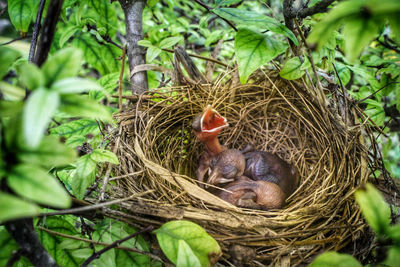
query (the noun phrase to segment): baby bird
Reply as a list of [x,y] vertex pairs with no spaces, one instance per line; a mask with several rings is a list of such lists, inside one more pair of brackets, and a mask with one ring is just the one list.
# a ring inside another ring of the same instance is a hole
[[241,176],[240,178],[235,181],[228,184],[223,188],[226,190],[220,190],[216,195],[222,199],[236,206],[244,208],[267,210],[272,209],[278,209],[282,208],[285,204],[285,194],[282,190],[277,184],[265,181],[254,181],[250,179],[245,176]]
[[268,152],[255,150],[253,145],[249,144],[242,150],[242,152],[246,160],[246,167],[244,173],[244,175],[250,178],[255,181],[260,181],[258,180],[269,182],[276,184],[280,187],[287,197],[293,193],[297,187],[298,179],[298,172],[294,165],[290,165],[276,155]]

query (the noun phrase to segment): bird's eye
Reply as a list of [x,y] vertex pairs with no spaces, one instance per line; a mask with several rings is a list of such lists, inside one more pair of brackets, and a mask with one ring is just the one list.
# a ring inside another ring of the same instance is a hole
[[227,165],[222,167],[222,174],[224,178],[232,178],[236,177],[238,170],[235,166],[229,165]]

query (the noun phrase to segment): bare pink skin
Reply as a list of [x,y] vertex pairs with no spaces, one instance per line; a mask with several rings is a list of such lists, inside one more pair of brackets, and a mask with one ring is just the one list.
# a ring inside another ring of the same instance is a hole
[[244,208],[259,209],[265,210],[274,209],[278,209],[282,208],[285,204],[285,194],[279,186],[274,183],[269,182],[265,181],[254,181],[242,175],[239,179],[226,185],[224,189],[230,192],[220,190],[216,195],[222,199],[236,206]]
[[246,159],[246,168],[244,172],[244,175],[256,181],[260,180],[277,184],[285,193],[286,197],[288,197],[296,190],[298,182],[298,172],[294,165],[290,165],[276,155],[268,152],[255,150],[253,146],[249,144],[241,151]]

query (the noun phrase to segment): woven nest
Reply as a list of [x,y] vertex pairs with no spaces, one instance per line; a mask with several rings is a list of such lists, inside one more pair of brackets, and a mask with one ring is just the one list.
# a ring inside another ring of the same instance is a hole
[[[224,253],[220,260],[221,264],[244,262],[248,265],[266,264],[293,265],[308,263],[313,256],[322,251],[330,249],[338,250],[361,237],[366,226],[353,196],[354,191],[368,180],[369,153],[365,143],[376,148],[374,138],[366,139],[370,134],[369,123],[360,111],[349,109],[344,117],[340,116],[334,100],[318,94],[304,83],[285,81],[273,73],[260,73],[252,77],[252,83],[235,86],[226,76],[213,84],[192,83],[186,80],[186,85],[154,90],[133,100],[131,107],[118,115],[119,134],[114,146],[121,163],[113,169],[116,185],[109,193],[115,199],[133,196],[129,200],[118,204],[122,212],[117,215],[128,218],[139,226],[160,225],[168,220],[185,219],[199,224],[218,241]],[[283,209],[266,211],[236,208],[197,186],[194,176],[199,157],[205,147],[196,140],[191,128],[192,118],[210,104],[228,120],[230,127],[224,129],[220,136],[221,143],[238,150],[248,143],[254,144],[258,149],[276,153],[283,159],[297,166],[300,176],[299,188],[287,199],[287,204]]]

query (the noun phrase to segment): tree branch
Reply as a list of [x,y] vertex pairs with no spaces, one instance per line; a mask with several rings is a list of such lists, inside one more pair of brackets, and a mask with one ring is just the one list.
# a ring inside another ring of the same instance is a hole
[[92,256],[91,256],[82,263],[81,267],[85,267],[89,265],[89,263],[96,259],[97,259],[104,253],[113,248],[115,248],[119,246],[122,243],[130,239],[143,233],[149,232],[153,230],[155,228],[151,225],[142,230],[134,233],[126,237],[116,241],[112,243],[106,247],[98,251],[93,253]]
[[[126,29],[127,48],[127,52],[130,69],[131,72],[137,65],[145,64],[145,49],[138,45],[138,41],[142,40],[143,36],[142,27],[142,16],[143,10],[146,4],[145,0],[128,1],[124,0],[119,0],[125,15]],[[135,74],[130,77],[131,86],[132,94],[140,94],[148,90],[148,82],[146,70]]]
[[19,246],[20,250],[24,252],[24,256],[26,256],[34,266],[44,266],[55,267],[59,265],[55,262],[45,249],[41,243],[36,232],[34,231],[32,219],[22,219],[4,223],[7,230],[17,243]]
[[322,13],[328,11],[328,6],[332,4],[332,3],[337,0],[322,0],[322,1],[318,3],[311,7],[306,8],[302,8],[296,12],[291,13],[288,15],[292,18],[296,18],[294,17],[300,18],[304,18],[308,16],[311,16],[318,13]]
[[51,1],[47,10],[47,15],[44,21],[40,36],[39,42],[33,62],[34,62],[40,67],[46,60],[53,40],[56,27],[61,11],[64,0],[51,0]]
[[230,21],[224,18],[219,16],[213,12],[211,7],[207,5],[200,0],[193,0],[197,3],[204,8],[209,12],[215,14],[215,15],[223,20],[231,27],[237,32],[238,30]]
[[30,49],[28,59],[29,62],[32,62],[35,55],[37,40],[41,26],[41,22],[42,16],[43,11],[46,0],[41,0],[39,6],[36,18],[36,21],[33,28],[33,32],[32,37]]
[[[105,246],[110,246],[110,244],[108,243],[101,242],[79,237],[66,234],[50,230],[46,228],[39,226],[38,225],[37,229],[44,231],[52,235],[54,235],[66,238],[84,242],[89,243],[94,245]],[[135,248],[131,248],[122,246],[117,246],[114,248],[118,249],[141,254],[148,256],[154,259],[162,262],[162,259],[155,255],[149,252],[143,251]]]

